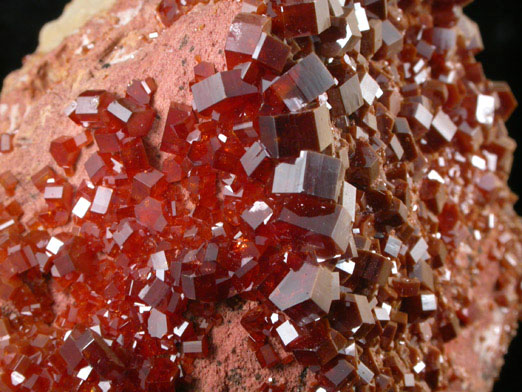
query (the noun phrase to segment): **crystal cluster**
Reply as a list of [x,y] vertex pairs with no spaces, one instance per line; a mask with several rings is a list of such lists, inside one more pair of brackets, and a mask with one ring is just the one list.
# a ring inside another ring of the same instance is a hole
[[[60,136],[50,144],[50,155],[67,176],[73,176],[82,149],[94,143],[85,165],[87,176],[76,186],[49,165],[32,175],[32,182],[47,206],[22,225],[23,208],[14,200],[0,207],[0,299],[13,308],[0,319],[0,390],[7,391],[161,391],[190,385],[197,359],[212,356],[211,329],[223,322],[217,306],[224,300],[240,297],[256,303],[240,320],[261,368],[272,368],[296,361],[316,375],[316,391],[426,391],[442,389],[447,368],[436,340],[451,341],[471,320],[442,295],[440,287],[449,257],[470,234],[457,203],[451,181],[478,187],[474,202],[484,206],[491,200],[506,197],[498,188],[510,170],[512,145],[503,124],[516,104],[507,85],[489,82],[471,71],[481,38],[469,20],[454,8],[433,6],[433,16],[403,18],[401,14],[422,6],[419,1],[401,2],[402,10],[388,1],[288,0],[280,2],[248,0],[233,21],[224,49],[227,69],[218,73],[213,65],[202,61],[195,69],[192,83],[193,105],[171,102],[160,146],[150,146],[147,136],[157,118],[153,97],[158,87],[152,78],[130,81],[124,98],[104,90],[87,90],[66,108],[66,115],[84,129],[75,136]],[[158,16],[167,27],[196,2],[160,1]],[[0,183],[8,195],[14,195],[18,180],[8,171],[0,174]],[[54,309],[49,281],[70,299],[58,310]],[[284,391],[286,386],[268,382],[260,391]],[[1,152],[12,150],[10,137],[1,134]],[[159,164],[149,154],[154,147],[165,155]]]

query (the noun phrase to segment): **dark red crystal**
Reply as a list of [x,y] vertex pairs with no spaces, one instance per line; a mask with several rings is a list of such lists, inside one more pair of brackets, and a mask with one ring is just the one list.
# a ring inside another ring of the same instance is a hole
[[4,189],[7,195],[9,196],[13,196],[18,183],[18,181],[14,175],[9,171],[4,171],[4,172],[0,174],[0,184]]
[[267,149],[274,158],[292,157],[298,156],[301,150],[324,151],[333,141],[332,129],[327,108],[324,106],[320,106],[314,109],[306,110],[296,113],[283,114],[275,116],[259,116],[259,127],[261,140]]

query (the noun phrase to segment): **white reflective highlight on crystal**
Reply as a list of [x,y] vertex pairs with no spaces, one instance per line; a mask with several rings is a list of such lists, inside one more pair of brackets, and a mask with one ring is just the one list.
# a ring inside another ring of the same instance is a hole
[[353,261],[349,261],[343,260],[336,264],[336,268],[337,268],[343,271],[348,274],[352,275],[355,267],[355,263]]
[[298,333],[293,325],[288,321],[285,322],[278,327],[277,326],[276,330],[284,345],[286,346],[298,337]]
[[493,96],[481,94],[477,96],[476,109],[476,118],[478,122],[482,124],[489,125],[493,124],[494,119],[495,105],[495,100]]
[[60,248],[64,245],[64,243],[55,237],[51,237],[46,247],[46,250],[55,255],[59,252]]
[[80,198],[77,202],[72,211],[73,212],[71,213],[80,218],[83,218],[89,209],[91,205],[90,201],[82,197],[80,197]]
[[152,264],[152,267],[156,270],[164,270],[168,269],[168,264],[164,250],[151,255],[150,260]]
[[112,197],[113,191],[112,189],[101,186],[99,186],[96,192],[95,197],[92,203],[91,210],[92,212],[100,214],[105,214],[108,210],[109,205]]
[[89,376],[93,369],[91,366],[87,366],[85,367],[80,369],[77,374],[77,377],[85,381]]
[[25,376],[24,376],[16,371],[13,371],[11,374],[11,384],[12,382],[13,386],[16,386],[20,384],[25,381]]
[[414,364],[413,370],[417,373],[419,373],[423,371],[426,367],[425,363],[421,361],[419,361],[415,366]]
[[370,28],[367,17],[365,9],[363,8],[362,7],[360,3],[355,3],[354,6],[355,11],[355,15],[357,20],[358,27],[361,32],[369,30]]
[[486,170],[486,160],[476,155],[473,155],[471,159],[471,161],[472,165],[481,170]]
[[431,311],[435,311],[437,308],[437,303],[436,296],[433,294],[423,294],[425,295],[421,295],[421,299],[422,309],[425,312]]

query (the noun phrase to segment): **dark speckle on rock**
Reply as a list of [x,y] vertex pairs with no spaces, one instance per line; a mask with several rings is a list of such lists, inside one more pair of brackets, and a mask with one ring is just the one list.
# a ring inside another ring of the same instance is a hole
[[301,373],[300,372],[299,379],[299,387],[298,391],[304,391],[304,389],[306,386],[306,378],[308,369],[306,368],[305,367]]
[[234,385],[238,386],[242,384],[242,377],[239,371],[239,369],[235,368],[230,370],[229,374],[227,374],[227,378],[228,382]]
[[189,40],[189,39],[188,35],[184,35],[184,36],[181,41],[179,46],[179,50],[180,50],[186,46]]

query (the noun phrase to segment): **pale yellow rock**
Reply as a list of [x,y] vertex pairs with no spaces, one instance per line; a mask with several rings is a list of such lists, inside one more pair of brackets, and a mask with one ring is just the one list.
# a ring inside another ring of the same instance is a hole
[[46,24],[40,32],[39,39],[39,45],[37,51],[43,53],[49,52],[58,46],[64,38],[74,33],[95,15],[107,11],[117,0],[72,0],[65,8],[61,16],[57,19]]

